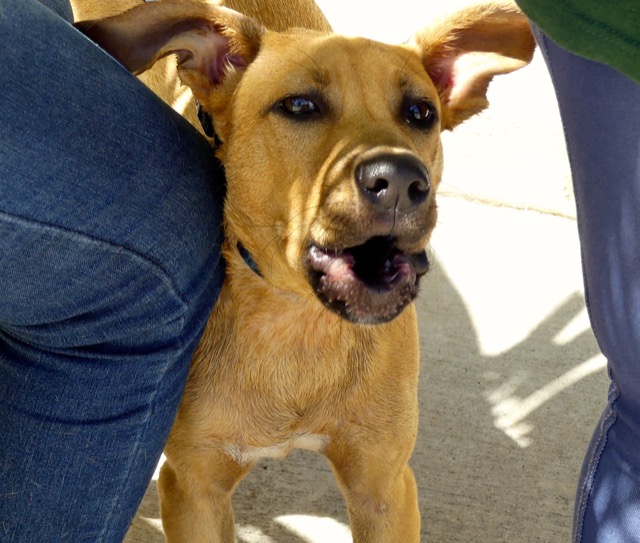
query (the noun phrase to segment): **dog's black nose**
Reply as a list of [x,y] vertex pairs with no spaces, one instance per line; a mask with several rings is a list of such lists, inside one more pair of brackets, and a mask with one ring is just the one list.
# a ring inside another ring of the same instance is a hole
[[430,188],[429,176],[426,168],[421,161],[411,155],[395,154],[382,154],[364,161],[357,166],[355,173],[357,183],[366,197],[376,205],[387,210],[409,211],[423,203],[428,199]]

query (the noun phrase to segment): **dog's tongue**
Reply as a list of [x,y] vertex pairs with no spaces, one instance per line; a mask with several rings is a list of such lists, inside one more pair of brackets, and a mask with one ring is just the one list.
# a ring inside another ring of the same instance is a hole
[[342,281],[346,280],[353,275],[353,269],[355,265],[355,258],[350,252],[326,251],[314,246],[309,250],[309,260],[313,270],[320,272],[327,276],[331,277],[333,281]]

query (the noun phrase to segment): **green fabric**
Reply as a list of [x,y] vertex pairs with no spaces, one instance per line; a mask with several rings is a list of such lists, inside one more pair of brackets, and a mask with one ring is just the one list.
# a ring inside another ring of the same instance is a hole
[[582,56],[610,65],[634,79],[640,82],[640,0],[516,0],[518,4],[531,20],[543,30],[553,40],[567,49]]

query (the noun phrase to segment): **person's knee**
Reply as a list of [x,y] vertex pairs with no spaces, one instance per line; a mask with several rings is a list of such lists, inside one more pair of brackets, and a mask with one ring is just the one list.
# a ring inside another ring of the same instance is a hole
[[180,278],[176,278],[163,265],[125,248],[77,234],[16,219],[9,220],[6,216],[0,222],[0,231],[5,240],[12,240],[0,264],[0,277],[3,283],[11,287],[4,290],[0,307],[0,321],[4,332],[16,339],[47,349],[83,349],[86,355],[93,348],[101,348],[106,344],[121,345],[123,349],[151,351],[159,349],[180,349],[180,343],[189,343],[202,327],[219,291],[222,271],[215,246],[211,246],[209,256],[196,262],[184,260]]

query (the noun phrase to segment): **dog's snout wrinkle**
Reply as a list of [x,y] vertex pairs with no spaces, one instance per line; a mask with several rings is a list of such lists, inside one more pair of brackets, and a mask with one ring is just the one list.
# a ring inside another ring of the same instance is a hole
[[413,210],[423,204],[428,200],[430,189],[429,175],[425,166],[416,158],[410,155],[383,154],[365,160],[356,167],[355,174],[357,184],[367,200],[377,207],[386,211],[407,212]]

